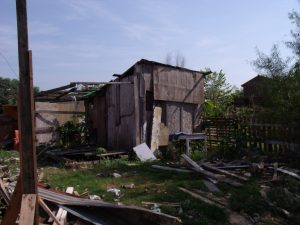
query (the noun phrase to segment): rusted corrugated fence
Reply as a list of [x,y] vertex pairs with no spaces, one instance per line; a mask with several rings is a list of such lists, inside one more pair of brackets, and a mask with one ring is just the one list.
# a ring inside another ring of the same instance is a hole
[[263,121],[256,119],[217,117],[211,118],[205,118],[204,122],[205,124],[205,129],[207,136],[208,148],[213,149],[220,145],[225,139],[227,143],[235,144],[237,136],[242,137],[247,139],[247,147],[252,147],[257,148],[268,151],[278,151],[283,150],[300,151],[300,129],[299,124],[284,124],[272,123]]

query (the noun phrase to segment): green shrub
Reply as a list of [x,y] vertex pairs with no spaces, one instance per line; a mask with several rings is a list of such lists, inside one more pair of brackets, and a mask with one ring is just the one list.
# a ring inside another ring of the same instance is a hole
[[60,142],[60,144],[64,146],[65,147],[72,147],[78,145],[80,145],[86,143],[87,139],[87,131],[86,127],[85,118],[84,116],[73,116],[72,119],[57,127],[57,131],[59,132]]

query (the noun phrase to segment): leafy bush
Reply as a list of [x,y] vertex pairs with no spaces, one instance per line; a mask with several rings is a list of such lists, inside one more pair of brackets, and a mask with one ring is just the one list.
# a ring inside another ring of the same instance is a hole
[[236,129],[223,138],[220,144],[217,148],[218,152],[218,155],[225,158],[237,158],[243,155],[244,154],[247,147],[247,145],[250,140],[250,139],[249,135],[245,133],[238,129]]
[[57,131],[59,132],[60,140],[60,144],[64,146],[65,147],[72,147],[78,145],[80,145],[86,143],[87,136],[86,129],[85,117],[83,116],[73,116],[71,120],[66,122],[60,126],[57,127]]

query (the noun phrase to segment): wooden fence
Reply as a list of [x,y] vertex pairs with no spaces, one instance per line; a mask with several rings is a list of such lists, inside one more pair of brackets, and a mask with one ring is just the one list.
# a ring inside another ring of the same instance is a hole
[[204,123],[207,136],[208,148],[212,149],[216,147],[226,140],[227,145],[228,143],[232,143],[232,145],[236,144],[238,138],[242,139],[242,138],[246,139],[247,148],[248,147],[256,148],[268,151],[278,151],[285,150],[296,151],[300,152],[300,129],[299,124],[279,124],[261,121],[256,119],[234,118],[226,118],[220,117],[218,118],[205,118]]

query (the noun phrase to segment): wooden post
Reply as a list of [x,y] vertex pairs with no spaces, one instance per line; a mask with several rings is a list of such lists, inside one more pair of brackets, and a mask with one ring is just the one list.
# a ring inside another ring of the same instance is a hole
[[140,113],[139,106],[140,108],[139,95],[139,84],[137,76],[134,76],[134,100],[135,114],[134,112],[135,118],[135,133],[133,142],[134,146],[139,145],[141,143],[140,134]]
[[32,78],[31,55],[31,51],[28,50],[27,18],[26,7],[26,0],[16,0],[17,12],[18,38],[19,64],[19,81],[20,79],[19,90],[18,107],[19,115],[20,145],[21,173],[22,194],[33,194],[37,193],[37,183],[36,160],[35,138],[34,125],[34,112],[33,89]]
[[187,137],[186,142],[186,155],[189,156],[190,156],[190,142],[189,144],[190,141]]
[[[21,186],[21,194],[37,194],[37,174],[35,141],[34,120],[34,108],[33,91],[31,51],[28,50],[28,40],[27,15],[26,0],[16,0],[17,23],[18,39],[19,67],[19,94],[18,103],[20,139],[20,164]],[[36,209],[35,218],[35,223],[38,223],[38,212]]]

